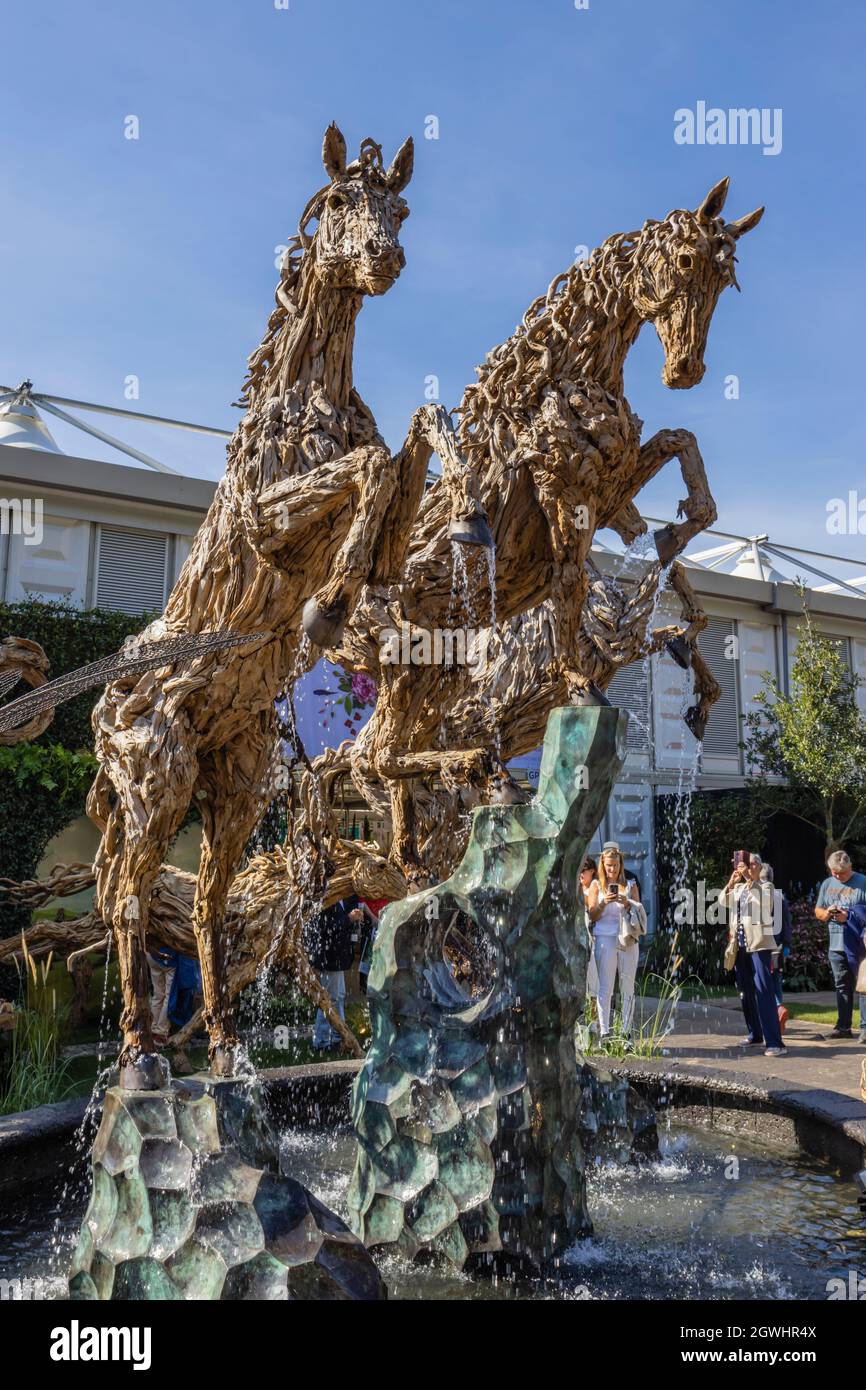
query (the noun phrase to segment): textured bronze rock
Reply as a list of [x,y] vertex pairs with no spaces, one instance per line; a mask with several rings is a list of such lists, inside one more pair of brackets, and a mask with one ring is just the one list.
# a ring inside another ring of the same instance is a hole
[[92,1156],[92,1193],[70,1269],[69,1292],[72,1300],[376,1300],[386,1297],[386,1289],[370,1256],[342,1221],[297,1181],[279,1172],[278,1141],[266,1119],[259,1087],[241,1080],[223,1081],[201,1076],[169,1089],[135,1092],[116,1086],[109,1089]]
[[442,1257],[461,1267],[502,1253],[510,1263],[548,1269],[577,1236],[588,1231],[582,1143],[586,1086],[578,1074],[574,1036],[584,997],[588,947],[578,875],[585,848],[600,820],[625,756],[627,713],[608,707],[554,709],[547,725],[537,796],[528,805],[477,809],[466,854],[450,880],[387,908],[377,938],[369,981],[373,1042],[353,1093],[358,1155],[349,1195],[352,1226],[368,1246],[395,1245],[411,1256]]

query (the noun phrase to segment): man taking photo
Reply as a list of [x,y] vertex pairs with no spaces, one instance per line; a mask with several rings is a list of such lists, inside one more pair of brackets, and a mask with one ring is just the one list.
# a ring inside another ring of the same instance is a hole
[[[829,959],[834,979],[837,1001],[837,1020],[835,1028],[826,1036],[830,1039],[849,1038],[853,1036],[852,1027],[855,975],[849,954],[844,947],[849,908],[859,904],[866,904],[866,875],[854,871],[849,855],[842,849],[830,854],[826,863],[831,875],[822,882],[816,902],[815,916],[819,922],[828,924],[829,933]],[[866,1045],[866,996],[860,994],[860,1025],[859,1042]]]

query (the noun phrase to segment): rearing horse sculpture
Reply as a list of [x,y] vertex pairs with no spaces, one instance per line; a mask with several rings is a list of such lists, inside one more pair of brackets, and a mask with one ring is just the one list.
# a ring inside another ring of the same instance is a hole
[[347,165],[345,140],[333,124],[324,136],[323,159],[329,182],[309,201],[284,263],[266,336],[250,360],[243,417],[228,446],[227,469],[161,618],[142,634],[143,640],[222,629],[258,639],[249,645],[111,684],[94,710],[95,746],[101,766],[88,800],[88,812],[104,833],[97,857],[97,909],[116,933],[123,999],[121,1070],[128,1086],[152,1084],[157,1068],[138,1060],[153,1053],[145,943],[150,892],[169,844],[194,801],[202,817],[202,851],[193,912],[213,1070],[230,1074],[236,1049],[234,1010],[225,985],[223,927],[228,889],[267,796],[276,742],[274,699],[284,686],[314,662],[317,653],[302,648],[301,620],[314,641],[334,640],[365,582],[392,570],[392,514],[420,501],[434,443],[442,454],[454,501],[451,532],[468,539],[477,520],[470,476],[446,436],[449,422],[440,407],[427,406],[416,412],[404,449],[393,458],[351,381],[355,322],[365,295],[381,295],[393,285],[405,261],[397,233],[409,210],[401,195],[412,174],[413,142],[407,139],[386,171],[378,145],[364,140],[358,159]]
[[[490,353],[459,407],[458,441],[479,479],[480,495],[496,544],[496,619],[502,623],[548,599],[553,655],[544,676],[560,683],[569,701],[584,702],[599,698],[581,659],[581,617],[589,583],[587,561],[597,528],[611,527],[628,543],[647,529],[632,499],[667,462],[677,457],[688,495],[679,505],[681,520],[656,534],[658,554],[664,567],[717,515],[695,436],[685,429],[663,429],[641,445],[641,423],[623,394],[623,364],[644,323],[654,324],[665,353],[662,381],[672,389],[690,388],[702,379],[708,328],[721,291],[735,282],[735,251],[738,240],[759,222],[763,208],[728,224],[722,217],[729,181],[723,178],[694,211],[678,209],[638,231],[610,236],[589,258],[556,277],[545,294],[533,302],[512,337]],[[427,492],[412,531],[405,573],[397,593],[371,588],[364,594],[336,659],[376,671],[381,693],[371,724],[351,755],[354,781],[363,789],[375,777],[390,782],[395,860],[410,877],[418,874],[412,778],[438,776],[450,783],[482,782],[496,762],[489,745],[458,749],[443,739],[441,667],[383,665],[378,661],[381,630],[404,622],[425,630],[490,622],[490,590],[483,560],[469,559],[470,611],[454,589],[447,488],[439,481]],[[692,595],[680,592],[688,610]]]

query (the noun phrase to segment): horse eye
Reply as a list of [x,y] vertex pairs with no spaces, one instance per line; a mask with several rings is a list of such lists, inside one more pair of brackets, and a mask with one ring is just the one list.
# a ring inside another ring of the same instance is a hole
[[335,192],[330,194],[328,198],[328,206],[330,210],[338,210],[344,208],[348,205],[348,200],[344,195]]
[[687,252],[681,252],[678,257],[678,265],[681,270],[690,270],[693,266],[693,258],[691,254]]

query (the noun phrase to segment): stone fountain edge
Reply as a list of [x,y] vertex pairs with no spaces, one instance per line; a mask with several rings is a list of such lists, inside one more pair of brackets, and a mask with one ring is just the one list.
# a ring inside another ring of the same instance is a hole
[[[781,1142],[792,1142],[809,1155],[830,1160],[852,1173],[866,1164],[866,1106],[855,1099],[835,1092],[706,1067],[671,1063],[667,1058],[622,1061],[595,1057],[593,1061],[615,1075],[624,1077],[658,1110],[660,1120],[668,1113],[679,1122],[704,1125],[730,1133],[744,1133]],[[0,1118],[0,1194],[27,1187],[57,1173],[57,1167],[83,1121],[95,1131],[102,1105],[91,1105],[90,1098],[75,1098]],[[260,1074],[278,1122],[319,1127],[347,1120],[350,1086],[362,1063],[353,1059],[266,1069]]]

